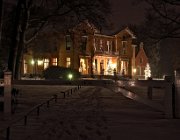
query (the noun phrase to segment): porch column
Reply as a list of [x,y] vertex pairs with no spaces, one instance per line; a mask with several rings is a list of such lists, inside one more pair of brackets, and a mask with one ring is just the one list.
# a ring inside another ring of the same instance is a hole
[[135,49],[136,45],[132,45],[133,51],[132,64],[132,76],[135,77],[136,75],[136,70],[135,57]]

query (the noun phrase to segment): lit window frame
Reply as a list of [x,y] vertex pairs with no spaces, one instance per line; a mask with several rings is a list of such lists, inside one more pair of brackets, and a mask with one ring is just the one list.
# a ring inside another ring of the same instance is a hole
[[67,68],[71,67],[71,58],[70,57],[66,57],[66,66]]
[[57,58],[52,58],[52,64],[53,66],[57,66]]
[[48,68],[49,66],[49,61],[50,63],[49,58],[44,58],[44,69]]

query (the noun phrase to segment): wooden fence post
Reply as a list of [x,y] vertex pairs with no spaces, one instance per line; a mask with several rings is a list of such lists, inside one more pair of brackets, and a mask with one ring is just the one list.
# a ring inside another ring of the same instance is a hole
[[40,106],[38,106],[37,109],[37,116],[39,116],[40,112]]
[[11,113],[12,112],[11,101],[12,97],[11,92],[12,88],[11,90],[11,81],[12,73],[10,71],[6,71],[5,73],[4,71],[4,112],[7,113]]
[[175,116],[178,118],[180,118],[180,69],[177,69],[175,72]]
[[148,88],[147,95],[148,99],[152,100],[152,87],[150,85]]
[[26,127],[27,123],[27,115],[25,115],[24,118],[24,124]]
[[6,132],[6,140],[10,140],[10,127],[7,127]]
[[54,95],[55,103],[57,103],[57,95],[56,94]]
[[50,101],[48,99],[47,104],[48,109],[49,107],[49,103]]
[[168,76],[169,77],[165,77],[165,83],[166,81],[165,85],[166,83],[165,88],[165,93],[164,102],[165,106],[164,104],[165,108],[165,118],[173,118],[173,111],[172,98],[173,100],[172,95],[172,77]]

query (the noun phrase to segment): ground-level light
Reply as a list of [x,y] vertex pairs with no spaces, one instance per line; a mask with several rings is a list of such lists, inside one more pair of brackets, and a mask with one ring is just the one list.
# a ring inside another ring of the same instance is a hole
[[72,80],[73,76],[72,74],[68,74],[68,79],[71,80]]
[[35,63],[35,62],[32,58],[31,63],[33,66]]

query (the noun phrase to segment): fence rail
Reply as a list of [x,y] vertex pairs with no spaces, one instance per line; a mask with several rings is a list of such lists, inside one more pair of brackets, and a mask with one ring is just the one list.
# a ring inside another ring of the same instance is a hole
[[[28,118],[32,112],[33,113],[35,111],[36,111],[36,115],[39,116],[40,114],[40,108],[44,105],[46,105],[47,108],[51,107],[50,106],[50,102],[54,100],[55,102],[56,103],[57,103],[58,95],[59,94],[55,94],[54,96],[49,99],[35,106],[28,111],[23,116],[12,122],[5,128],[0,130],[0,133],[4,133],[4,135],[5,136],[0,136],[0,140],[3,137],[3,139],[8,140],[10,140],[11,130],[10,132],[11,128],[12,126],[13,128],[13,125],[21,121],[24,121],[24,125],[25,127],[28,123]],[[82,89],[82,85],[77,85],[79,86],[70,89],[64,90],[66,91],[62,91],[59,93],[63,93],[63,98],[65,99],[68,95],[68,97],[74,93],[72,92],[75,92],[79,90],[81,87]]]
[[119,81],[117,82],[119,87],[124,88],[129,86],[142,87],[147,87],[147,97],[152,101],[153,90],[151,89],[156,88],[160,88],[164,89],[163,105],[163,109],[165,114],[165,118],[175,118],[175,107],[174,109],[175,101],[175,94],[174,90],[175,90],[174,84],[172,84],[172,81],[168,79],[164,79],[166,80],[145,80],[125,81]]

